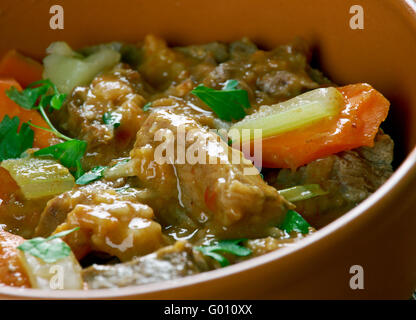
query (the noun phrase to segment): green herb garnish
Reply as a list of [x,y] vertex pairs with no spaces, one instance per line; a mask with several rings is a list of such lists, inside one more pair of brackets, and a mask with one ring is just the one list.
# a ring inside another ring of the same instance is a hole
[[52,157],[60,162],[63,166],[67,167],[76,178],[82,176],[83,172],[81,164],[81,160],[86,150],[87,144],[85,141],[77,140],[73,139],[68,141],[58,144],[39,150],[34,153],[35,156],[45,156]]
[[103,174],[104,170],[108,168],[107,166],[99,166],[95,167],[90,171],[86,173],[81,176],[76,180],[76,184],[80,185],[84,185],[97,180],[101,179],[103,176]]
[[147,111],[149,111],[152,105],[152,104],[153,103],[149,102],[143,106],[142,110],[146,112]]
[[213,110],[220,119],[228,121],[242,119],[246,114],[245,109],[251,108],[250,107],[247,90],[237,89],[238,84],[238,80],[228,80],[222,90],[216,90],[205,86],[201,84],[190,92],[199,98]]
[[48,107],[51,109],[59,110],[61,108],[66,97],[66,94],[60,94],[56,86],[49,80],[47,79],[34,82],[22,91],[18,91],[14,86],[5,92],[7,96],[23,108],[29,110],[39,110],[43,118],[50,128],[45,128],[29,123],[31,126],[54,133],[58,137],[68,141],[72,139],[62,134],[54,127],[44,109]]
[[287,233],[291,233],[293,231],[301,232],[303,234],[308,234],[310,225],[309,224],[300,214],[293,210],[288,210],[288,211],[284,220],[281,226],[280,225],[280,229],[286,231]]
[[70,255],[71,250],[69,246],[62,240],[58,241],[52,241],[52,240],[63,237],[79,229],[77,226],[76,228],[58,233],[47,238],[38,237],[28,240],[27,240],[17,247],[20,250],[28,253],[32,255],[41,259],[47,263],[53,263],[61,259],[66,257]]
[[203,254],[212,258],[219,262],[222,267],[224,267],[230,264],[229,260],[219,253],[217,252],[224,252],[232,254],[238,256],[247,256],[252,253],[251,249],[244,247],[240,243],[248,239],[238,239],[234,240],[221,240],[216,244],[209,246],[201,246],[194,248],[197,250],[203,253]]
[[6,91],[6,95],[12,100],[25,109],[32,110],[38,110],[50,128],[46,128],[29,123],[29,125],[46,131],[51,132],[61,139],[66,140],[66,142],[48,147],[35,152],[34,156],[49,156],[59,161],[73,173],[76,178],[80,177],[83,173],[81,164],[81,160],[86,150],[87,142],[68,137],[61,133],[54,127],[46,113],[45,108],[49,107],[50,110],[60,110],[67,95],[59,93],[58,89],[49,79],[34,82],[22,91],[18,91],[14,86]]
[[126,158],[119,161],[115,164],[110,167],[108,166],[99,166],[95,167],[88,172],[79,177],[76,181],[76,184],[80,185],[84,185],[89,183],[100,179],[104,177],[104,171],[109,168],[114,168],[125,163],[129,162],[131,159],[130,157]]
[[104,124],[110,125],[114,127],[114,128],[118,128],[121,124],[121,121],[122,117],[120,114],[112,112],[106,112],[103,116],[103,120]]
[[9,90],[6,90],[6,94],[9,98],[15,102],[23,108],[29,110],[34,109],[37,101],[38,101],[39,97],[43,95],[48,91],[48,87],[45,85],[35,88],[31,88],[29,87],[22,91],[19,91],[16,87],[12,86]]
[[0,161],[10,159],[19,158],[22,153],[33,146],[34,136],[34,132],[27,123],[22,123],[20,130],[18,132],[18,128],[20,123],[19,117],[14,117],[12,120],[7,114],[0,124]]
[[45,108],[49,106],[53,109],[59,110],[61,108],[64,101],[67,95],[59,93],[57,88],[50,80],[46,79],[47,80],[42,80],[31,83],[27,88],[21,91],[14,87],[12,87],[6,91],[6,95],[12,100],[22,107],[29,110],[36,109]]

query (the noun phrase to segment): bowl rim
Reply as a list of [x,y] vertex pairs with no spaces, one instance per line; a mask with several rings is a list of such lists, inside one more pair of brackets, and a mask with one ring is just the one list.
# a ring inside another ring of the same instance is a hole
[[[376,207],[382,206],[412,182],[416,175],[416,145],[414,147],[389,179],[370,196],[357,206],[316,232],[298,242],[294,246],[290,246],[223,268],[200,273],[182,278],[147,284],[119,288],[76,290],[50,290],[26,288],[20,288],[0,285],[0,299],[8,298],[19,299],[120,299],[132,297],[186,287],[227,277],[274,261],[303,251],[314,244],[318,244],[336,232],[347,232],[348,227],[359,224],[361,220],[376,211]],[[401,3],[409,13],[416,16],[416,0],[403,0]]]

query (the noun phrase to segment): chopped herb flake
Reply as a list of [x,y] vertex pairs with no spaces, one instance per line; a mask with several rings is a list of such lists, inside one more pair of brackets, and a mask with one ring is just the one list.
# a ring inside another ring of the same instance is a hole
[[228,121],[242,119],[246,114],[245,109],[251,108],[250,107],[247,90],[237,89],[238,84],[238,80],[228,80],[222,90],[216,90],[205,86],[201,84],[190,92],[199,98],[213,110],[220,119]]
[[106,112],[103,116],[103,120],[104,124],[110,125],[114,127],[114,128],[118,128],[121,124],[121,121],[122,117],[120,114],[112,112]]
[[152,105],[152,104],[153,103],[149,102],[143,106],[142,110],[146,112],[147,111],[149,111]]
[[73,139],[73,140],[68,141],[58,144],[39,150],[34,153],[35,156],[47,156],[52,157],[60,162],[64,166],[68,168],[75,177],[75,178],[79,178],[83,173],[81,164],[81,160],[86,150],[87,144],[85,141],[77,140]]
[[61,259],[66,257],[70,255],[71,250],[69,246],[62,240],[58,241],[52,241],[65,236],[79,229],[79,227],[73,229],[64,231],[51,236],[47,238],[37,237],[26,241],[21,244],[17,248],[22,251],[27,252],[32,255],[41,259],[47,263],[53,263]]
[[80,185],[84,185],[97,180],[101,179],[103,176],[103,174],[104,170],[108,168],[107,166],[99,166],[95,167],[90,171],[86,173],[81,176],[76,180],[76,184]]
[[247,239],[238,239],[234,240],[221,240],[216,244],[209,246],[202,246],[196,247],[196,251],[197,250],[203,253],[203,254],[212,258],[219,262],[222,267],[224,267],[230,264],[229,260],[217,252],[224,252],[232,254],[240,257],[249,255],[253,252],[249,249],[239,244]]
[[287,233],[291,233],[293,231],[301,232],[303,234],[308,234],[310,225],[309,224],[300,214],[293,210],[288,210],[288,211],[284,220],[281,226],[280,225],[280,229],[286,231]]

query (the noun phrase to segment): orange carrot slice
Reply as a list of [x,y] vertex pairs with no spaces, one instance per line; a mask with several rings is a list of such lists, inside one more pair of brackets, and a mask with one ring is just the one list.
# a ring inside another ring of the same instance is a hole
[[17,184],[6,169],[0,167],[0,182],[1,180],[0,187],[0,204],[1,206],[1,202],[9,200],[12,194],[18,190],[19,188]]
[[20,262],[17,246],[24,242],[23,238],[0,229],[0,284],[17,287],[31,287],[29,279],[27,274]]
[[41,64],[34,60],[24,56],[15,50],[9,50],[4,56],[0,62],[0,76],[5,77],[16,79],[23,87],[27,86],[31,83],[42,79],[43,67]]

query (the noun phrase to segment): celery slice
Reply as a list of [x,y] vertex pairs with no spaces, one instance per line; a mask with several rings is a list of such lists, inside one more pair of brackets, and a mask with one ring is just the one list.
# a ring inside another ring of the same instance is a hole
[[328,192],[323,190],[318,184],[311,184],[309,185],[302,185],[289,188],[280,190],[278,190],[279,194],[289,201],[292,202],[298,201],[305,200],[315,197],[328,194]]
[[54,160],[33,158],[27,157],[29,158],[13,159],[6,160],[1,163],[1,167],[7,170],[19,186],[26,199],[35,199],[60,194],[71,189],[75,185],[74,177],[70,174],[69,170]]
[[281,103],[269,106],[263,106],[256,112],[247,116],[242,120],[236,123],[230,128],[229,135],[232,140],[240,140],[241,132],[242,129],[251,129],[251,135],[243,135],[243,142],[253,138],[254,129],[262,129],[262,138],[274,136],[307,126],[323,119],[335,116],[338,114],[344,104],[344,100],[342,94],[334,87],[322,88],[313,90]]

